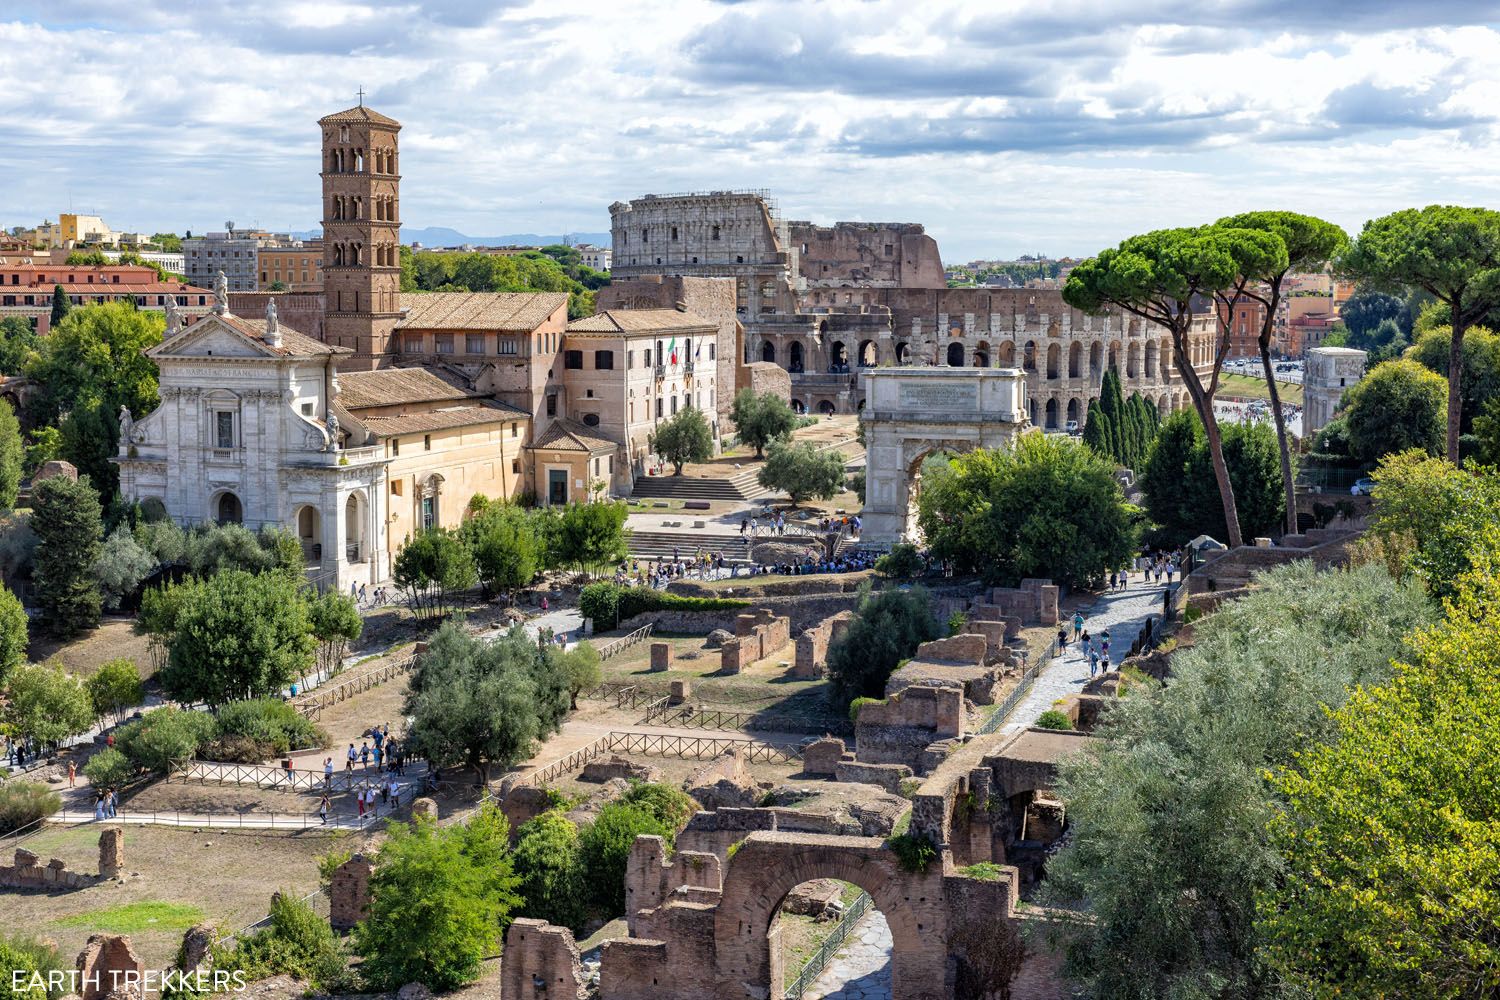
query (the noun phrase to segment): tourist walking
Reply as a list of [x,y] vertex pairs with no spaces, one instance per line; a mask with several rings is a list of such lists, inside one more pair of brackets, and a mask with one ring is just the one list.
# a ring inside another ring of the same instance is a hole
[[102,794],[97,797],[94,812],[95,820],[102,820],[106,818],[105,808],[105,800]]
[[118,809],[118,796],[117,792],[114,788],[110,788],[106,794],[106,809],[108,818],[116,818]]
[[1073,631],[1075,641],[1079,639],[1083,631],[1085,620],[1081,612],[1075,612],[1072,621]]
[[369,763],[370,753],[370,749],[367,742],[362,742],[359,752],[360,763],[362,768],[367,768]]
[[322,824],[327,825],[330,802],[326,792],[321,796],[318,809],[318,813]]
[[325,758],[323,769],[325,782],[325,789],[331,788],[331,781],[334,769],[331,756]]
[[77,771],[76,762],[70,760],[68,764],[68,787],[71,788],[75,787],[75,782]]
[[365,805],[364,788],[357,788],[355,792],[358,818],[362,823],[365,813]]
[[347,753],[346,772],[352,774],[355,762],[358,755],[354,744],[351,742],[348,747]]
[[1065,627],[1059,627],[1057,634],[1058,655],[1064,655],[1066,651],[1068,639],[1067,632]]
[[1097,650],[1092,647],[1092,645],[1087,645],[1087,654],[1089,665],[1089,674],[1091,679],[1095,677],[1099,664],[1099,654]]

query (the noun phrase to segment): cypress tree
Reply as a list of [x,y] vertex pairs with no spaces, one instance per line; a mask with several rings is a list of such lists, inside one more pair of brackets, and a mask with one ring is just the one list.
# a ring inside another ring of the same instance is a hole
[[58,283],[54,289],[51,306],[50,327],[55,328],[67,314],[71,308],[71,301],[62,286]]
[[1125,409],[1118,372],[1112,367],[1105,372],[1101,388],[1100,407],[1107,418],[1107,426],[1109,433],[1109,454],[1119,463],[1128,465],[1126,420]]
[[1103,412],[1097,399],[1089,401],[1082,438],[1084,443],[1090,447],[1099,456],[1113,460],[1114,456],[1110,448],[1110,430],[1108,426],[1108,418]]
[[102,514],[98,495],[87,475],[74,480],[64,476],[54,476],[34,484],[32,526],[38,541],[33,578],[35,601],[41,612],[38,623],[51,634],[65,639],[98,625],[101,611],[101,597],[94,569],[102,548]]

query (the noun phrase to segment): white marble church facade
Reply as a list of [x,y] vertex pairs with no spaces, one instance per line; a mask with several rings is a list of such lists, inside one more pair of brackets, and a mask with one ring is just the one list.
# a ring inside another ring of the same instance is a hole
[[[159,366],[161,406],[137,422],[124,413],[118,461],[123,498],[160,510],[180,524],[241,523],[251,529],[278,525],[294,532],[301,542],[309,577],[320,585],[348,589],[351,584],[379,582],[389,577],[390,559],[385,540],[386,459],[382,447],[338,406],[336,364],[346,348],[336,348],[277,325],[273,310],[265,319],[251,320],[229,314],[222,298],[215,311],[177,332],[171,316],[165,341],[148,353]],[[348,426],[369,440],[351,440]]]

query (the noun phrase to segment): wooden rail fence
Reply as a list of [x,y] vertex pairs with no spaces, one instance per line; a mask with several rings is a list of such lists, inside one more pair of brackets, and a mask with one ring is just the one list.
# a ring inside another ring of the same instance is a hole
[[649,639],[654,627],[654,623],[649,623],[627,634],[601,646],[597,650],[601,660],[606,660],[624,651]]
[[674,757],[681,759],[713,759],[735,749],[743,749],[749,761],[775,763],[795,762],[801,759],[802,746],[778,746],[749,739],[702,737],[612,731],[599,739],[521,777],[515,784],[541,787],[566,775],[607,754],[615,752]]
[[418,657],[414,654],[344,678],[336,678],[327,683],[292,700],[291,705],[309,720],[316,721],[324,708],[342,702],[355,695],[410,672],[416,665]]
[[689,704],[673,705],[657,702],[649,706],[641,724],[655,724],[679,728],[724,731],[740,731],[751,729],[772,732],[814,733],[844,736],[853,735],[853,726],[847,720],[806,717],[760,712],[715,708],[710,706]]

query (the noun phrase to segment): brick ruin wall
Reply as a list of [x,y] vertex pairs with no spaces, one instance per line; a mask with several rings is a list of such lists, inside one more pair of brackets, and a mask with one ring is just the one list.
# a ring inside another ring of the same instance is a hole
[[778,616],[768,608],[759,608],[748,614],[740,614],[735,618],[734,638],[725,641],[721,649],[721,668],[724,673],[734,674],[758,661],[774,655],[790,643],[791,623],[789,618]]
[[965,713],[963,692],[957,689],[911,686],[882,701],[861,705],[856,722],[856,757],[860,762],[879,764],[905,764],[918,773],[925,773],[935,762],[925,751],[936,741],[961,737],[964,730]]
[[627,860],[625,883],[627,924],[632,934],[636,934],[638,913],[661,906],[674,892],[683,887],[717,890],[721,888],[722,870],[720,856],[712,852],[677,850],[669,863],[665,841],[661,837],[641,835],[632,844]]
[[852,610],[842,611],[803,631],[796,639],[795,656],[790,676],[799,679],[818,679],[824,676],[828,650],[832,643],[842,636],[856,616]]
[[97,842],[98,852],[97,873],[88,873],[69,870],[65,861],[54,857],[43,865],[39,855],[20,847],[15,850],[12,866],[0,866],[0,887],[20,889],[63,890],[81,889],[118,875],[124,864],[124,829],[113,827],[102,830]]

